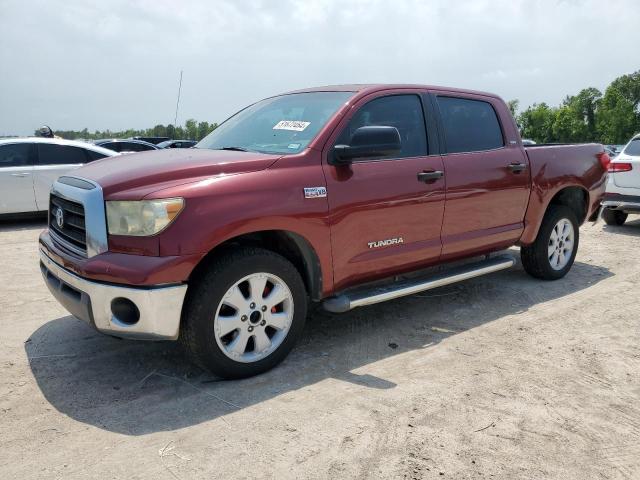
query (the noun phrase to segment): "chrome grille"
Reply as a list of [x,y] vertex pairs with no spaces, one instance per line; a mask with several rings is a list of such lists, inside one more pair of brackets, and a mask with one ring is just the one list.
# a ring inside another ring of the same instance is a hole
[[49,227],[52,238],[64,248],[79,255],[86,256],[87,250],[87,245],[85,221],[85,213],[84,206],[80,203],[66,199],[51,192],[49,211]]

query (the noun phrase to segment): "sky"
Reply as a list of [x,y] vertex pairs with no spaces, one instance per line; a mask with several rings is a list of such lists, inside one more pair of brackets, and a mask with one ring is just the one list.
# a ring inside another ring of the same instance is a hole
[[493,92],[508,100],[518,98],[522,108],[534,102],[560,103],[565,96],[591,86],[604,90],[614,78],[640,69],[640,0],[631,0],[271,0],[46,0],[0,0],[0,135],[28,135],[45,123],[56,129],[121,130],[173,123],[181,69],[184,73],[178,118],[179,125],[189,118],[219,123],[243,106],[268,96],[303,87],[347,83],[414,83],[460,87]]

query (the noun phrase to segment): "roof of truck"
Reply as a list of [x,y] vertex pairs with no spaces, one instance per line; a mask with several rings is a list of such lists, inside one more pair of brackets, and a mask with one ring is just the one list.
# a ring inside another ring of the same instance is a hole
[[330,91],[359,92],[373,92],[382,90],[399,89],[426,89],[438,91],[442,91],[463,93],[487,96],[492,97],[499,97],[495,94],[486,92],[467,89],[456,88],[440,86],[415,84],[344,84],[342,85],[333,85],[313,87],[286,92],[285,94]]

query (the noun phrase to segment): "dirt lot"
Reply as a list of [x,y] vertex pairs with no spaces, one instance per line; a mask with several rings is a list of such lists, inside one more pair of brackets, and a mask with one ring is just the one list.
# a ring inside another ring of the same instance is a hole
[[1,479],[64,478],[180,479],[243,478],[559,478],[563,479],[640,478],[640,221],[635,216],[625,227],[584,226],[577,262],[566,279],[548,284],[528,278],[520,268],[338,316],[317,312],[310,318],[304,338],[284,364],[268,374],[242,381],[222,382],[185,363],[177,347],[170,343],[139,343],[106,337],[66,314],[47,292],[39,273],[36,243],[42,223],[5,223],[0,228],[0,329],[0,475]]

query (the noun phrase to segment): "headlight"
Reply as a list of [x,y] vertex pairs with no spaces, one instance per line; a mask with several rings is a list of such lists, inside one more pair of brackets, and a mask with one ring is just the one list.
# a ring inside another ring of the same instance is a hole
[[149,236],[158,233],[167,227],[180,213],[184,205],[184,201],[181,197],[168,199],[133,201],[106,201],[106,209],[108,232],[112,235]]

